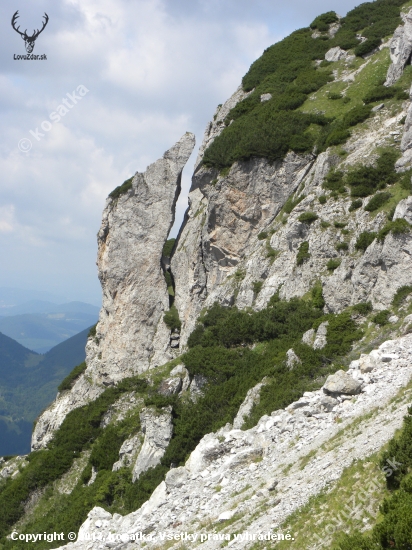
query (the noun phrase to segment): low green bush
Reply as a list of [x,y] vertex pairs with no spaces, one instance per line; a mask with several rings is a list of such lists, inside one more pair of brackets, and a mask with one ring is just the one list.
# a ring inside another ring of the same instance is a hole
[[305,241],[300,244],[297,255],[296,260],[297,265],[299,266],[303,264],[305,260],[309,259],[310,258],[309,247],[309,241]]
[[325,301],[323,297],[323,290],[322,285],[320,281],[318,281],[312,289],[311,292],[312,301],[315,308],[316,307],[322,309],[325,305]]
[[403,303],[407,297],[408,296],[412,293],[412,286],[408,285],[406,285],[399,288],[394,296],[392,303],[394,307],[399,308]]
[[378,209],[391,199],[392,196],[391,193],[386,192],[382,192],[374,195],[369,201],[365,207],[365,210],[372,212]]
[[333,23],[337,22],[339,20],[335,12],[334,11],[330,11],[316,17],[310,25],[311,28],[321,30],[318,26],[322,26],[327,25],[326,30],[328,30],[328,26]]
[[394,165],[398,155],[395,151],[384,151],[376,162],[376,167],[370,166],[363,166],[352,171],[347,174],[345,181],[351,188],[351,195],[355,197],[365,197],[374,193],[378,189],[394,183],[400,177],[395,173]]
[[255,281],[252,283],[253,293],[257,295],[261,291],[263,284],[263,282],[261,281]]
[[333,271],[338,268],[341,264],[341,259],[333,259],[333,258],[328,261],[326,266],[329,271]]
[[374,50],[379,47],[382,41],[380,38],[373,38],[375,39],[370,39],[360,44],[356,47],[354,51],[355,55],[361,57],[370,53]]
[[335,221],[334,223],[334,227],[338,229],[341,229],[346,227],[347,223],[345,222],[341,222]]
[[331,170],[327,175],[322,185],[323,188],[333,191],[336,191],[344,187],[344,172],[337,170]]
[[355,249],[358,250],[366,251],[366,250],[375,239],[377,235],[375,232],[372,232],[367,231],[363,232],[359,235],[355,244]]
[[371,302],[361,302],[351,307],[353,311],[362,315],[366,315],[372,311],[373,309]]
[[342,94],[340,93],[336,93],[330,92],[327,97],[331,100],[338,100],[343,98]]
[[356,199],[352,201],[350,206],[349,208],[349,212],[351,212],[355,210],[360,208],[361,207],[363,203],[361,199]]
[[82,362],[82,363],[78,365],[70,372],[68,376],[65,377],[58,387],[58,391],[60,392],[71,389],[74,383],[80,376],[86,370],[87,366],[85,362]]
[[411,194],[412,188],[411,179],[412,173],[411,169],[407,171],[407,172],[402,175],[399,181],[401,188],[410,192]]
[[181,327],[181,322],[179,318],[178,311],[175,305],[172,305],[168,311],[165,314],[163,318],[164,323],[166,324],[171,331],[178,330],[180,331]]
[[325,204],[327,201],[327,197],[324,195],[322,195],[318,197],[319,203],[321,204]]
[[132,177],[124,181],[123,184],[115,188],[109,195],[110,198],[115,199],[119,198],[122,195],[132,188],[133,175]]
[[267,238],[268,236],[268,234],[265,230],[264,232],[260,232],[257,237],[258,237],[259,240],[263,240]]
[[403,218],[399,218],[393,221],[388,221],[382,229],[378,233],[377,237],[379,241],[383,242],[386,236],[391,232],[395,235],[405,234],[411,231],[411,225]]
[[162,256],[169,258],[171,256],[176,239],[175,238],[171,238],[166,241],[163,247],[162,254]]
[[302,194],[294,200],[292,196],[288,198],[288,199],[285,204],[284,203],[283,209],[285,213],[290,214],[295,207],[305,198],[305,194]]
[[366,105],[358,106],[353,108],[344,115],[342,119],[343,124],[348,127],[354,126],[364,121],[370,117],[371,111],[371,107]]
[[90,327],[87,338],[95,338],[96,336],[96,331],[97,323],[91,327]]
[[337,128],[332,130],[328,135],[325,142],[325,147],[335,146],[346,142],[351,136],[351,134],[349,130],[345,128]]
[[373,322],[382,326],[383,326],[389,323],[390,311],[388,310],[383,310],[376,314],[372,319]]
[[311,224],[312,223],[318,219],[318,215],[313,212],[303,212],[298,218],[299,221],[303,223]]
[[346,251],[350,248],[349,247],[348,243],[344,242],[340,242],[336,244],[336,250],[339,251]]

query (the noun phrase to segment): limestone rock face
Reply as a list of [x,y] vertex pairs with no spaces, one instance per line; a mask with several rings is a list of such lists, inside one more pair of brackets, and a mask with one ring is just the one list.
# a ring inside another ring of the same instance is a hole
[[237,414],[233,422],[233,427],[236,429],[240,429],[246,419],[250,414],[255,404],[259,403],[260,399],[260,392],[262,388],[266,383],[266,378],[248,391],[245,398],[243,402],[240,406]]
[[323,388],[324,392],[328,394],[343,394],[354,395],[360,392],[361,387],[361,383],[357,380],[356,380],[349,374],[342,370],[338,370],[335,374],[329,376],[326,381]]
[[162,249],[174,220],[175,205],[180,191],[181,173],[193,149],[195,142],[193,134],[187,133],[160,160],[149,166],[144,174],[135,174],[132,189],[117,199],[108,199],[98,237],[98,269],[103,291],[103,302],[96,334],[99,344],[98,356],[87,368],[99,384],[109,378],[115,382],[123,378],[146,370],[151,366],[162,364],[172,357],[169,351],[170,332],[162,320],[164,313],[169,307],[169,299],[161,265]]
[[336,62],[342,59],[343,59],[347,58],[348,54],[345,50],[341,49],[339,46],[337,47],[332,48],[326,52],[325,56],[325,60],[331,62]]
[[163,409],[162,414],[158,414],[150,409],[145,409],[141,412],[140,416],[142,431],[145,435],[144,441],[133,468],[133,481],[137,480],[141,473],[159,464],[162,457],[172,437],[173,429],[171,411],[171,407]]
[[412,10],[410,10],[408,14],[404,18],[404,25],[399,26],[396,30],[390,44],[390,56],[392,62],[388,70],[385,85],[390,86],[396,82],[401,77],[404,68],[411,56],[412,50]]
[[140,450],[142,445],[141,440],[141,435],[140,433],[124,441],[119,451],[119,460],[113,464],[112,470],[116,471],[123,467],[128,467],[132,465],[136,457]]
[[162,249],[174,220],[176,202],[180,192],[182,171],[195,145],[194,134],[186,133],[162,158],[149,166],[144,174],[138,173],[133,177],[131,189],[117,198],[108,197],[98,237],[98,271],[103,293],[103,301],[95,337],[89,339],[86,349],[87,370],[77,381],[71,391],[63,392],[38,420],[32,439],[32,450],[44,447],[70,411],[98,397],[105,388],[124,378],[145,371],[150,367],[167,362],[172,356],[170,350],[170,332],[163,320],[164,313],[169,307],[168,293],[161,266]]
[[[265,159],[255,159],[251,161],[235,163],[226,177],[219,177],[217,170],[201,166],[195,173],[189,198],[189,206],[184,224],[180,233],[176,250],[171,260],[171,267],[175,282],[175,304],[182,322],[181,345],[185,344],[194,327],[195,321],[202,308],[212,304],[216,300],[224,304],[233,304],[241,279],[234,276],[239,267],[239,262],[249,255],[256,246],[257,236],[277,215],[291,193],[295,191],[315,160],[312,155],[301,156],[290,152],[285,159],[271,164]],[[268,265],[261,263],[256,268],[255,280],[267,277]],[[240,307],[249,306],[255,297],[251,287],[247,297],[242,297]]]
[[400,201],[397,206],[394,214],[393,219],[394,220],[401,218],[405,219],[408,223],[412,225],[412,195]]

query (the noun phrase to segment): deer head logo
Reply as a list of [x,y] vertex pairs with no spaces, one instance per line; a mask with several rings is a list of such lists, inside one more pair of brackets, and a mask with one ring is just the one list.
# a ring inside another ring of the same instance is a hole
[[19,25],[16,29],[16,22],[19,16],[17,10],[12,18],[11,22],[13,29],[21,35],[25,42],[25,47],[28,54],[32,53],[35,45],[35,42],[41,32],[43,31],[47,24],[49,19],[48,15],[45,12],[44,17],[43,27],[39,30],[34,30],[32,36],[29,36],[26,29],[24,33],[19,31]]

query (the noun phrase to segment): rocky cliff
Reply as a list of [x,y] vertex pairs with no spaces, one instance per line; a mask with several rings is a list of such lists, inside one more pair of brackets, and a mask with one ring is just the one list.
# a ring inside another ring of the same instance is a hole
[[129,377],[166,362],[173,357],[169,354],[170,331],[163,322],[163,315],[169,308],[169,297],[161,263],[163,247],[174,221],[176,202],[180,193],[182,171],[195,145],[194,134],[186,133],[162,158],[149,166],[145,173],[137,173],[123,188],[118,188],[107,199],[98,236],[98,255],[97,262],[99,278],[102,286],[103,303],[95,333],[88,341],[86,349],[86,370],[76,381],[70,391],[63,392],[37,421],[32,440],[32,446],[34,450],[45,446],[68,412],[96,398],[104,389],[124,378]]
[[[194,146],[193,136],[187,133],[163,158],[113,192],[107,202],[99,235],[98,268],[103,290],[103,306],[96,330],[87,343],[87,369],[73,381],[72,389],[61,394],[37,422],[32,447],[49,449],[4,465],[0,476],[10,478],[9,493],[0,491],[0,533],[8,533],[19,517],[18,529],[37,533],[59,520],[72,531],[80,528],[78,542],[62,548],[75,549],[151,547],[156,548],[203,543],[206,549],[227,544],[235,548],[264,547],[266,543],[234,534],[293,532],[288,549],[330,548],[337,531],[372,528],[382,499],[389,496],[382,473],[377,467],[381,450],[401,427],[411,393],[412,269],[412,133],[410,9],[397,0],[383,1],[385,9],[372,16],[361,7],[342,18],[329,11],[292,36],[302,58],[290,57],[281,78],[277,72],[290,47],[268,48],[229,100],[218,108],[201,144],[189,196],[189,206],[170,260],[181,345],[174,348],[163,316],[170,304],[161,265],[163,246],[173,221],[181,171]],[[336,510],[363,490],[369,505],[357,519],[348,514],[335,523]],[[26,514],[15,496],[19,479],[25,492]],[[251,149],[242,148],[251,126]],[[216,155],[209,153],[216,143],[224,143]],[[66,491],[63,502],[60,492],[61,478]],[[302,62],[297,73],[286,72]]]

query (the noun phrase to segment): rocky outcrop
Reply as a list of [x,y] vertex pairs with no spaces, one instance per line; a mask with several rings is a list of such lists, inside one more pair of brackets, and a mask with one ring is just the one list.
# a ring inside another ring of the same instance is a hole
[[404,25],[399,26],[396,30],[390,43],[390,50],[391,64],[388,71],[385,83],[386,86],[392,86],[402,75],[404,68],[410,60],[412,51],[412,10],[410,10],[408,14],[403,17],[404,21]]
[[182,171],[194,147],[195,139],[193,134],[187,132],[162,158],[149,166],[144,174],[136,173],[128,190],[116,197],[108,197],[98,237],[98,271],[103,293],[103,301],[95,337],[89,339],[86,349],[87,370],[77,381],[71,391],[63,392],[38,420],[33,434],[32,448],[37,449],[45,446],[68,412],[94,399],[107,387],[126,377],[145,371],[150,367],[167,362],[172,356],[170,352],[170,331],[163,321],[163,315],[169,308],[169,297],[161,265],[162,249],[174,220],[176,202],[180,192]]
[[141,449],[143,436],[140,432],[134,436],[125,440],[121,446],[119,453],[119,460],[113,464],[112,471],[116,471],[124,467],[128,467],[132,466],[135,461],[137,456]]
[[361,386],[361,382],[355,379],[349,374],[342,370],[338,370],[335,374],[329,376],[326,381],[323,387],[324,392],[329,395],[339,394],[354,395],[360,392]]
[[171,370],[169,377],[162,381],[159,387],[159,393],[165,396],[169,396],[180,393],[185,391],[189,388],[190,382],[189,372],[187,370],[183,365],[179,365]]
[[342,49],[339,46],[337,47],[332,48],[326,52],[325,56],[325,60],[331,62],[336,62],[341,60],[342,59],[346,59],[348,56],[348,52]]
[[[412,335],[386,342],[371,353],[372,374],[361,374],[358,368],[353,368],[345,375],[356,383],[362,381],[362,392],[354,396],[336,393],[334,397],[327,396],[322,390],[306,392],[302,398],[287,408],[262,417],[257,426],[245,432],[227,425],[217,432],[204,436],[184,466],[170,470],[147,502],[139,509],[128,515],[110,514],[98,506],[93,509],[81,528],[77,542],[63,547],[69,550],[95,550],[104,540],[107,546],[113,545],[121,534],[124,550],[135,548],[136,535],[147,533],[144,539],[147,547],[158,547],[161,542],[160,534],[166,532],[173,537],[185,532],[205,532],[202,527],[235,517],[241,518],[229,527],[231,533],[246,530],[251,533],[267,532],[270,526],[280,526],[293,513],[322,491],[331,490],[343,471],[356,460],[361,460],[374,454],[385,445],[401,425],[410,401],[409,394],[402,391],[412,378]],[[209,549],[220,548],[222,539],[204,539],[202,547]],[[236,548],[249,548],[251,543],[246,540],[237,543]],[[338,435],[339,447],[330,444]],[[393,400],[397,395],[397,407],[393,409]]]
[[171,415],[172,407],[163,408],[161,414],[151,409],[145,409],[140,413],[141,428],[144,435],[144,441],[133,468],[133,481],[135,481],[140,475],[143,472],[158,465],[163,456],[172,436],[173,430],[172,417]]
[[248,391],[244,400],[240,406],[237,414],[233,422],[233,427],[236,429],[241,429],[245,421],[249,416],[254,406],[259,403],[260,399],[260,393],[263,386],[267,384],[267,380],[266,378],[249,390]]
[[[175,303],[182,321],[181,344],[185,345],[201,309],[217,300],[222,303],[233,304],[241,283],[242,271],[235,276],[240,264],[256,248],[257,235],[272,222],[288,198],[298,187],[315,160],[312,155],[301,156],[291,153],[282,161],[271,163],[264,159],[235,163],[226,176],[220,176],[216,170],[200,167],[195,173],[189,198],[189,208],[180,234],[175,252],[171,260],[171,266],[175,281]],[[256,279],[266,278],[268,271],[267,262],[260,262]],[[248,299],[239,306],[249,305],[254,298],[254,291],[250,288]]]

